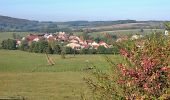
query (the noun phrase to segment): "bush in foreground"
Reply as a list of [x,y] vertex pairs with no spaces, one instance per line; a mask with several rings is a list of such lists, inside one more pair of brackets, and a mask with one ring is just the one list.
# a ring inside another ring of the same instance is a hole
[[126,48],[122,48],[120,49],[120,53],[122,56],[126,61],[126,63],[123,63],[115,64],[110,58],[106,57],[107,62],[110,64],[112,70],[109,72],[103,72],[99,70],[94,66],[93,76],[95,77],[85,79],[87,83],[92,90],[94,99],[101,100],[109,100],[114,99],[118,100],[122,99],[131,100],[147,100],[168,99],[167,94],[168,96],[168,90],[170,87],[170,70],[169,66],[170,48],[170,40],[166,37],[160,34],[154,34],[146,39],[145,41],[144,39],[144,44],[141,48],[136,47],[135,43],[135,41],[133,46],[128,50]]

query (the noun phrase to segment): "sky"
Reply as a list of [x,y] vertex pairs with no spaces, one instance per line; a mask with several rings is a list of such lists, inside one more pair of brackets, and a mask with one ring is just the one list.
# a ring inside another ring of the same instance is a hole
[[2,15],[25,19],[43,21],[71,21],[80,20],[97,21],[118,20],[124,20],[128,19],[137,20],[170,20],[170,0],[0,0],[0,15]]

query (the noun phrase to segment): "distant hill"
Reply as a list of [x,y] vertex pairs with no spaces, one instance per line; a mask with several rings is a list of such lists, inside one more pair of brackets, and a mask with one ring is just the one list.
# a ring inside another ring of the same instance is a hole
[[108,21],[77,21],[59,22],[43,22],[35,21],[24,19],[15,18],[6,16],[0,16],[0,31],[27,31],[44,32],[48,32],[65,31],[69,31],[73,30],[78,31],[84,29],[89,29],[97,31],[107,30],[109,31],[117,29],[130,29],[147,28],[163,28],[163,21],[142,21],[130,20],[126,20]]
[[50,22],[45,22],[33,21],[25,19],[14,18],[6,16],[0,16],[0,31],[33,31],[44,32],[48,31],[52,32],[56,32],[58,29],[59,31],[59,29],[56,23]]
[[32,21],[25,19],[13,18],[14,17],[2,16],[0,14],[0,23],[12,24],[10,23],[15,24],[19,24],[32,23],[38,23],[38,21]]

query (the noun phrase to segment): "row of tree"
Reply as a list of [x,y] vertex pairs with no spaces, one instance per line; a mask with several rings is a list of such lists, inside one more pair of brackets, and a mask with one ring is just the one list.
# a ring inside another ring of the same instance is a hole
[[37,53],[42,53],[55,54],[59,54],[63,53],[68,54],[118,54],[119,52],[119,50],[117,46],[113,46],[112,48],[106,48],[103,46],[99,46],[98,49],[95,49],[91,47],[82,49],[80,50],[73,49],[70,47],[63,46],[65,45],[65,43],[57,42],[49,42],[45,40],[41,40],[37,42],[30,42],[29,44],[29,42],[25,40],[26,41],[22,41],[20,46],[17,46],[16,41],[17,40],[10,39],[6,39],[8,40],[4,40],[1,45],[2,45],[2,48],[5,49],[14,50],[18,49],[24,51],[32,52]]

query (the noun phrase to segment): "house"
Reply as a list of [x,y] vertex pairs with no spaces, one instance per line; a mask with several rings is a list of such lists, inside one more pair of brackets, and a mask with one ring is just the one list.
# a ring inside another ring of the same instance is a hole
[[169,35],[169,33],[166,29],[164,35],[167,35],[165,36]]
[[81,45],[81,49],[89,49],[90,46],[86,44],[82,44],[84,45]]
[[126,41],[128,40],[128,36],[124,36],[119,38],[115,41],[117,42],[121,42]]
[[65,34],[65,32],[59,32],[58,35],[58,40],[61,41],[67,41],[68,40],[68,36],[69,35]]
[[72,36],[69,37],[69,40],[74,40],[81,41],[81,39],[77,36],[72,35]]
[[31,34],[27,36],[26,39],[26,40],[30,42],[34,41],[38,41],[39,39],[38,40],[39,36],[37,35]]
[[100,41],[99,44],[99,46],[104,46],[106,48],[110,48],[110,46],[106,43],[104,41]]
[[143,35],[132,35],[131,40],[136,40],[143,37],[141,36]]
[[33,39],[33,41],[38,42],[40,40],[39,37],[37,37]]
[[59,32],[59,36],[63,36],[66,35],[65,32]]
[[87,42],[82,40],[81,41],[80,39],[79,44],[83,45],[86,44],[87,46]]
[[91,45],[94,49],[97,49],[99,46],[99,44],[94,41],[93,42]]
[[94,40],[86,40],[86,42],[88,45],[92,45],[93,41]]
[[21,41],[20,40],[16,40],[16,47],[17,47],[21,45]]
[[73,40],[68,41],[71,43],[79,43],[79,41],[73,39]]
[[[53,37],[53,34],[48,34],[47,32],[46,34],[42,34],[41,37],[44,37],[45,38]],[[40,35],[39,36],[40,36]]]
[[65,46],[69,47],[73,48],[71,49],[80,50],[81,49],[81,45],[76,43],[70,43]]
[[58,40],[56,38],[52,36],[53,37],[48,37],[47,40],[49,42]]

